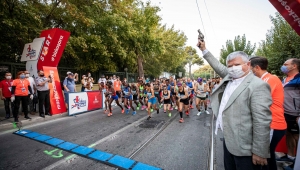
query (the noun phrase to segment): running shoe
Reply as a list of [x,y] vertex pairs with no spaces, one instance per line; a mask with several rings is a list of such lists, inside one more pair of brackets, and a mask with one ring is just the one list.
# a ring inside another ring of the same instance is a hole
[[150,112],[153,112],[153,109],[151,108]]
[[124,109],[122,109],[121,113],[123,114],[124,113]]
[[151,118],[151,116],[148,116],[147,120],[150,120]]
[[185,112],[188,117],[189,115],[189,111],[187,111]]
[[201,112],[200,110],[197,114],[197,116],[200,116]]
[[170,117],[173,115],[170,113],[167,115]]
[[179,107],[175,106],[175,110],[178,110],[178,108]]
[[147,113],[148,112],[148,108],[146,108]]
[[129,105],[128,107],[129,111],[131,107]]
[[170,110],[173,110],[173,107],[170,107]]
[[163,104],[159,104],[161,105],[158,107],[162,108]]
[[209,111],[206,110],[206,112],[205,110],[206,114],[210,114]]
[[107,117],[108,116],[109,118],[112,114],[113,113],[108,113]]
[[190,109],[191,109],[195,108],[191,105],[190,104]]
[[159,114],[159,109],[157,109],[157,114]]
[[132,115],[136,115],[136,111],[133,111]]
[[138,106],[139,107],[142,105],[139,103]]
[[164,113],[166,113],[166,110],[164,110]]
[[104,114],[106,114],[108,111],[109,110],[105,110]]
[[128,114],[130,110],[131,109],[126,109],[126,114]]
[[182,123],[184,122],[183,118],[180,118],[179,122]]
[[287,155],[283,156],[279,158],[276,159],[276,161],[281,162],[293,162],[293,160],[287,157]]
[[141,108],[138,107],[135,109],[139,110]]

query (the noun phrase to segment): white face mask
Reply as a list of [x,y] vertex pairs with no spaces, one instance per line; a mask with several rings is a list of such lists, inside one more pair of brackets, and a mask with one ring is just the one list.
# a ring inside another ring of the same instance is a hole
[[30,75],[31,74],[28,74],[24,75],[28,78]]
[[228,71],[229,76],[235,79],[242,77],[245,73],[242,69],[242,65],[238,65],[240,66],[233,66],[229,68],[228,69],[227,67]]
[[11,78],[11,76],[6,76],[6,79],[10,80]]

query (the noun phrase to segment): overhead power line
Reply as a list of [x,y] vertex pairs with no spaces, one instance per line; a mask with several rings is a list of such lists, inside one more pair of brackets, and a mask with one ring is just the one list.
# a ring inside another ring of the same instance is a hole
[[216,37],[215,33],[212,22],[210,16],[206,3],[206,1],[204,0],[205,5],[209,18],[213,32],[215,37]]
[[207,37],[206,31],[205,30],[203,21],[201,15],[199,7],[197,0],[196,1],[196,2],[199,14],[203,27],[203,30],[206,37]]

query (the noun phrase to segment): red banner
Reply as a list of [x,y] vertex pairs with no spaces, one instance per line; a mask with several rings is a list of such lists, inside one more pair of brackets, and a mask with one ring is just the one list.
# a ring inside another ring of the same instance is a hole
[[89,91],[87,92],[88,98],[88,108],[89,112],[91,110],[99,109],[103,107],[102,104],[103,104],[102,101],[102,93],[99,92],[101,91]]
[[51,114],[57,114],[66,112],[66,108],[63,95],[62,92],[60,81],[57,69],[56,67],[47,67],[45,66],[43,67],[44,75],[47,77],[51,76],[52,80],[52,83],[49,83],[50,95],[50,102],[51,106],[50,111]]
[[300,0],[269,0],[270,2],[285,19],[291,26],[296,32],[300,37]]
[[65,47],[70,36],[70,33],[66,31],[56,28],[51,29],[42,31],[40,37],[45,37],[45,39],[41,53],[38,61],[37,68],[39,70],[43,69],[43,66],[57,67]]

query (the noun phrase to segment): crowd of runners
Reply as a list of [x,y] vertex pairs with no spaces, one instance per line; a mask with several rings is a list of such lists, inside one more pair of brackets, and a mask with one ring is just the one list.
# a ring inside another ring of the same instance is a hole
[[132,109],[132,115],[135,115],[137,110],[146,110],[148,114],[147,120],[151,120],[151,114],[155,109],[158,115],[161,110],[170,117],[172,116],[171,110],[177,110],[180,114],[180,123],[184,123],[183,115],[189,116],[190,110],[194,108],[193,105],[194,102],[198,111],[198,116],[202,113],[210,114],[208,110],[208,98],[213,89],[216,88],[220,80],[219,78],[215,78],[207,80],[199,77],[195,80],[190,78],[182,78],[175,80],[172,76],[169,78],[154,79],[153,81],[149,81],[149,79],[139,78],[137,83],[128,83],[125,79],[121,82],[118,77],[114,76],[112,79],[106,80],[103,75],[98,82],[100,91],[102,91],[105,95],[105,112],[109,117],[112,116],[112,106],[113,102],[121,108],[121,113],[129,114]]

